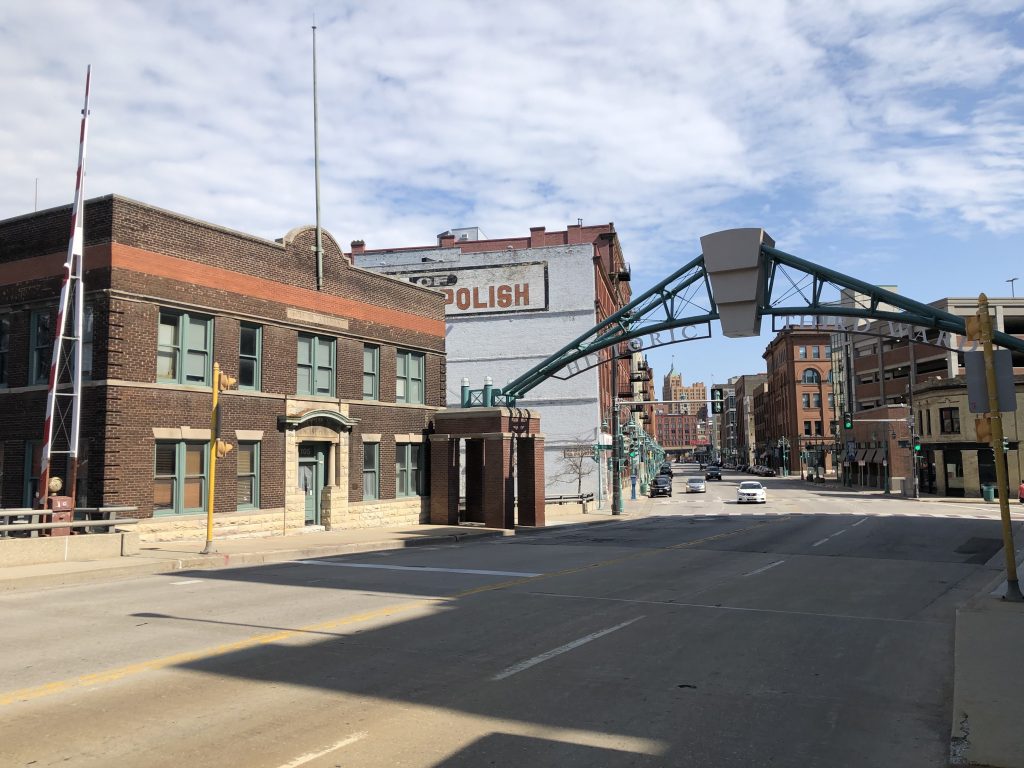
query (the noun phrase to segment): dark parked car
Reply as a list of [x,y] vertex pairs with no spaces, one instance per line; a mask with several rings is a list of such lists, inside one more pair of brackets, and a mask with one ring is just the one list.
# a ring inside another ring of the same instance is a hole
[[652,480],[649,490],[649,497],[662,496],[672,497],[672,479],[668,475],[660,474]]
[[706,470],[705,475],[705,480],[722,480],[722,473],[720,468],[716,466],[711,466]]

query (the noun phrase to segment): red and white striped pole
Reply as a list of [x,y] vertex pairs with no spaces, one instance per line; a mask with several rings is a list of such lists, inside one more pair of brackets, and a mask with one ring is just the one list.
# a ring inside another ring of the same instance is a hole
[[[74,200],[71,217],[71,228],[56,322],[54,326],[54,340],[48,380],[48,390],[40,468],[38,492],[45,507],[48,490],[57,393],[58,371],[63,343],[65,339],[64,329],[69,307],[74,314],[75,370],[72,374],[72,416],[69,430],[69,461],[73,474],[76,468],[79,427],[80,378],[82,350],[82,316],[83,298],[82,273],[84,202],[83,194],[89,108],[89,97],[91,66],[87,66],[85,97],[80,130],[80,140]],[[70,308],[71,284],[76,277],[78,281],[75,293],[75,306]],[[69,484],[68,493],[74,495],[73,480]]]

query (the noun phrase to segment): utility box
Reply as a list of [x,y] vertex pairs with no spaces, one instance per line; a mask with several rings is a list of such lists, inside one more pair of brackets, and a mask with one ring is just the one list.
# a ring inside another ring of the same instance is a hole
[[[48,498],[49,513],[47,522],[56,523],[69,523],[73,520],[74,506],[74,498],[66,496],[52,496]],[[50,529],[46,534],[52,536],[65,536],[71,534],[71,527],[55,528]]]

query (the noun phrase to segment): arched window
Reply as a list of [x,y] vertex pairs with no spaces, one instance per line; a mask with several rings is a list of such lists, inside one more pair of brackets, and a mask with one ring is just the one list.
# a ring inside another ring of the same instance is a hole
[[804,370],[802,377],[802,384],[819,384],[821,381],[820,373],[815,369],[809,368]]

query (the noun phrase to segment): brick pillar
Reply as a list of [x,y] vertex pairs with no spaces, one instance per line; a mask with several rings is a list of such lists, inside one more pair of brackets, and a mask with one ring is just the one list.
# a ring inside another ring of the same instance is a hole
[[430,524],[459,525],[459,478],[460,470],[459,441],[446,434],[435,434],[430,436],[431,461],[430,466],[431,491],[430,500]]
[[518,520],[519,525],[542,527],[546,526],[545,513],[544,437],[519,438],[517,448],[518,498],[519,511]]
[[484,500],[483,513],[485,526],[495,528],[514,529],[514,483],[511,466],[511,436],[497,435],[484,438],[484,464],[483,468],[484,488]]
[[465,439],[466,449],[466,521],[471,522],[484,523],[484,489],[483,474],[484,468],[484,441],[480,439]]

